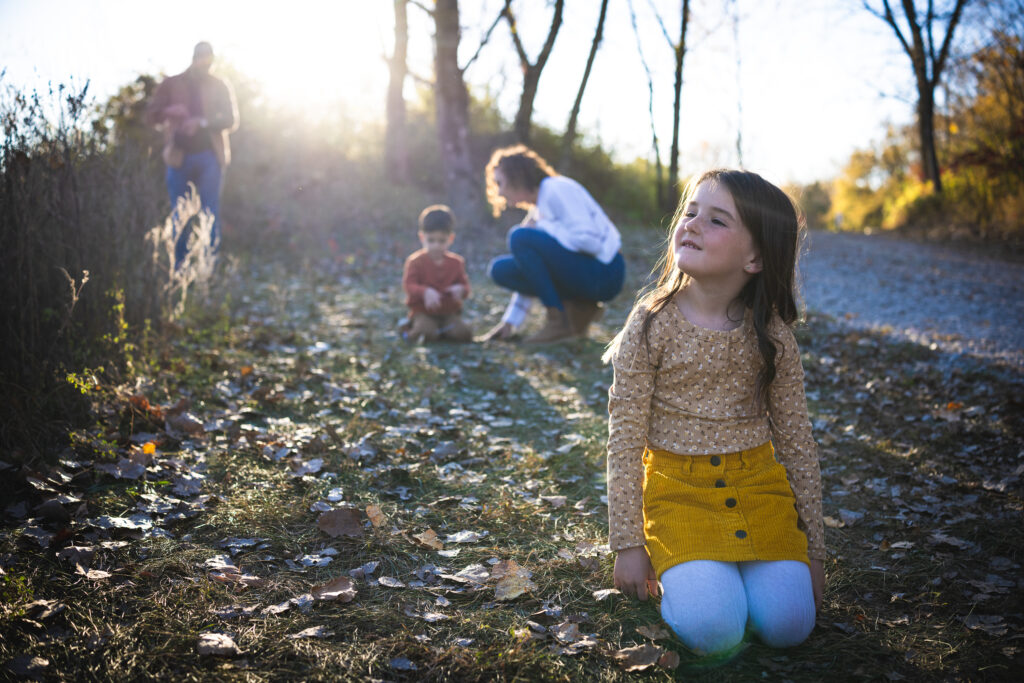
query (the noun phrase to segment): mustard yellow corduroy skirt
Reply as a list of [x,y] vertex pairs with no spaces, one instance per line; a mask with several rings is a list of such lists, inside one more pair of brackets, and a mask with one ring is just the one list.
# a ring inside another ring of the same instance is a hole
[[808,563],[806,535],[799,528],[794,496],[784,467],[775,460],[772,444],[768,442],[755,448],[727,454],[687,456],[660,450],[647,450],[644,455],[643,514],[647,549],[657,576],[673,566],[691,560],[713,560],[731,562],[758,560],[796,560]]

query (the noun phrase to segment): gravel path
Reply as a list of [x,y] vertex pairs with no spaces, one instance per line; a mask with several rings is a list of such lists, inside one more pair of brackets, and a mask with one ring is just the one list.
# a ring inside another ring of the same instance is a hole
[[958,357],[965,354],[1024,370],[1024,264],[1005,261],[946,245],[938,246],[898,240],[887,236],[811,232],[801,265],[804,298],[809,309],[833,316],[852,326],[883,331],[896,337],[935,347]]

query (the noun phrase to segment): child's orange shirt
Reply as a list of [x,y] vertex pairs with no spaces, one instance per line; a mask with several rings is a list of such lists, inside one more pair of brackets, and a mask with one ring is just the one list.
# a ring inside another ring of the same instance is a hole
[[[464,260],[461,256],[450,252],[445,252],[442,262],[438,264],[433,261],[425,250],[421,249],[410,255],[405,262],[403,276],[403,288],[407,295],[406,304],[412,313],[422,313],[441,316],[461,313],[463,299],[453,295],[445,290],[455,284],[461,284],[465,290],[465,299],[469,296],[470,288]],[[430,286],[442,295],[440,307],[429,311],[424,304],[423,293]]]

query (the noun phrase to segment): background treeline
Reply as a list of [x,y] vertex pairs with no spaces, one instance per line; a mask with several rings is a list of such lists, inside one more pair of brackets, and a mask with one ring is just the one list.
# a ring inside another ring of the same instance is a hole
[[[809,188],[809,208],[818,223],[846,230],[900,229],[935,238],[960,238],[1020,244],[1024,238],[1024,4],[1021,0],[977,1],[958,0],[949,4],[948,12],[925,16],[948,33],[959,30],[963,40],[942,63],[930,63],[939,56],[926,50],[933,33],[920,16],[918,20],[924,32],[920,61],[931,80],[919,86],[916,122],[906,127],[891,126],[883,139],[853,153],[834,182]],[[930,123],[934,153],[923,153],[920,101],[929,95],[920,91],[930,86],[941,91],[945,102],[931,112]],[[938,175],[934,180],[926,162],[934,155]],[[954,12],[963,11],[963,17],[957,24]]]

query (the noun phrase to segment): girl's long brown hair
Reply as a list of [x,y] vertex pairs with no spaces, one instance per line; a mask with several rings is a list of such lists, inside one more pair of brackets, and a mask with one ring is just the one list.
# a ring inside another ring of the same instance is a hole
[[[752,311],[752,319],[763,364],[757,375],[755,398],[761,408],[767,406],[769,389],[776,375],[776,359],[781,348],[767,331],[772,317],[776,315],[787,325],[794,323],[799,315],[795,291],[795,276],[798,247],[802,231],[801,220],[793,201],[780,189],[757,174],[747,171],[716,169],[704,173],[689,182],[673,217],[665,251],[654,271],[661,270],[658,280],[639,300],[648,307],[642,324],[642,333],[649,350],[649,330],[653,316],[668,305],[690,279],[675,266],[673,235],[686,207],[699,185],[705,182],[717,183],[728,191],[735,202],[740,219],[751,235],[762,260],[762,269],[749,280],[738,296],[744,306]],[[610,358],[621,339],[621,333],[605,356]]]

